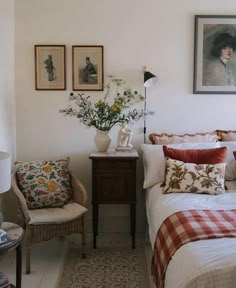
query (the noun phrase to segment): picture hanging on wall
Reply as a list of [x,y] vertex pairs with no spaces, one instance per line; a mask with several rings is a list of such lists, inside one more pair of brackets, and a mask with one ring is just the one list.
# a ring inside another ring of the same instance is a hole
[[72,46],[72,74],[73,90],[86,91],[101,91],[104,89],[103,84],[104,79],[103,62],[103,46]]
[[66,90],[66,61],[65,52],[66,48],[65,45],[35,45],[35,90]]
[[236,48],[236,16],[229,15],[225,16],[221,15],[195,15],[194,63],[193,94],[236,94],[236,56],[235,52]]

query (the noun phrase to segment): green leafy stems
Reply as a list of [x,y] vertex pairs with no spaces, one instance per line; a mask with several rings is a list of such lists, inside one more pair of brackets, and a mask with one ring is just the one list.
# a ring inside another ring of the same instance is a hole
[[[60,112],[67,116],[74,116],[78,118],[85,126],[90,127],[94,127],[100,130],[105,131],[109,131],[113,126],[118,124],[121,125],[124,123],[128,123],[131,121],[136,121],[143,117],[145,113],[143,109],[139,110],[135,108],[131,109],[132,106],[141,101],[144,101],[144,97],[136,91],[129,89],[124,90],[120,94],[121,87],[125,84],[124,80],[110,77],[112,78],[106,86],[106,92],[103,98],[98,100],[97,102],[92,102],[91,97],[81,93],[75,94],[70,92],[69,101],[73,101],[76,108],[69,106],[65,109],[61,109]],[[115,96],[112,100],[111,93],[113,84],[115,87]]]

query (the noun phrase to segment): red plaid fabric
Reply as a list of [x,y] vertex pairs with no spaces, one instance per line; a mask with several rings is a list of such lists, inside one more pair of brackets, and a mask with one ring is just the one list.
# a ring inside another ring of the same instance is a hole
[[152,274],[157,288],[164,288],[165,273],[169,262],[176,251],[179,248],[183,245],[189,242],[205,239],[211,239],[229,237],[236,237],[236,210],[188,210],[186,211],[181,211],[173,214],[166,219],[165,220],[160,227],[157,233],[152,260]]

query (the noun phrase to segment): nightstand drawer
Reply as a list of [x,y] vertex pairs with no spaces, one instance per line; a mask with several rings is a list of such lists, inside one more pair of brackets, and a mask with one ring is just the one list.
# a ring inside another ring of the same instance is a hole
[[130,179],[129,175],[123,176],[111,176],[101,175],[97,177],[96,178],[96,186],[95,190],[97,191],[97,201],[100,203],[126,203],[135,202],[136,200],[135,186],[132,184],[136,182],[131,182]]
[[100,160],[101,159],[94,161],[94,169],[96,169],[98,171],[108,170],[108,171],[116,169],[116,170],[123,169],[135,169],[136,167],[136,162],[135,160],[131,161],[123,160],[118,159],[120,160],[108,159],[104,159]]

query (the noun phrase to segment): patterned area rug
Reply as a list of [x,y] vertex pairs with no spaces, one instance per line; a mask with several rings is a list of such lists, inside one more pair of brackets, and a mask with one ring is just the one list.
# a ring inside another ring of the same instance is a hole
[[145,248],[143,247],[137,247],[136,249],[132,249],[129,247],[100,247],[96,249],[87,249],[87,259],[81,259],[80,250],[74,246],[70,247],[64,265],[64,267],[60,282],[59,288],[149,288],[149,281],[146,263]]

